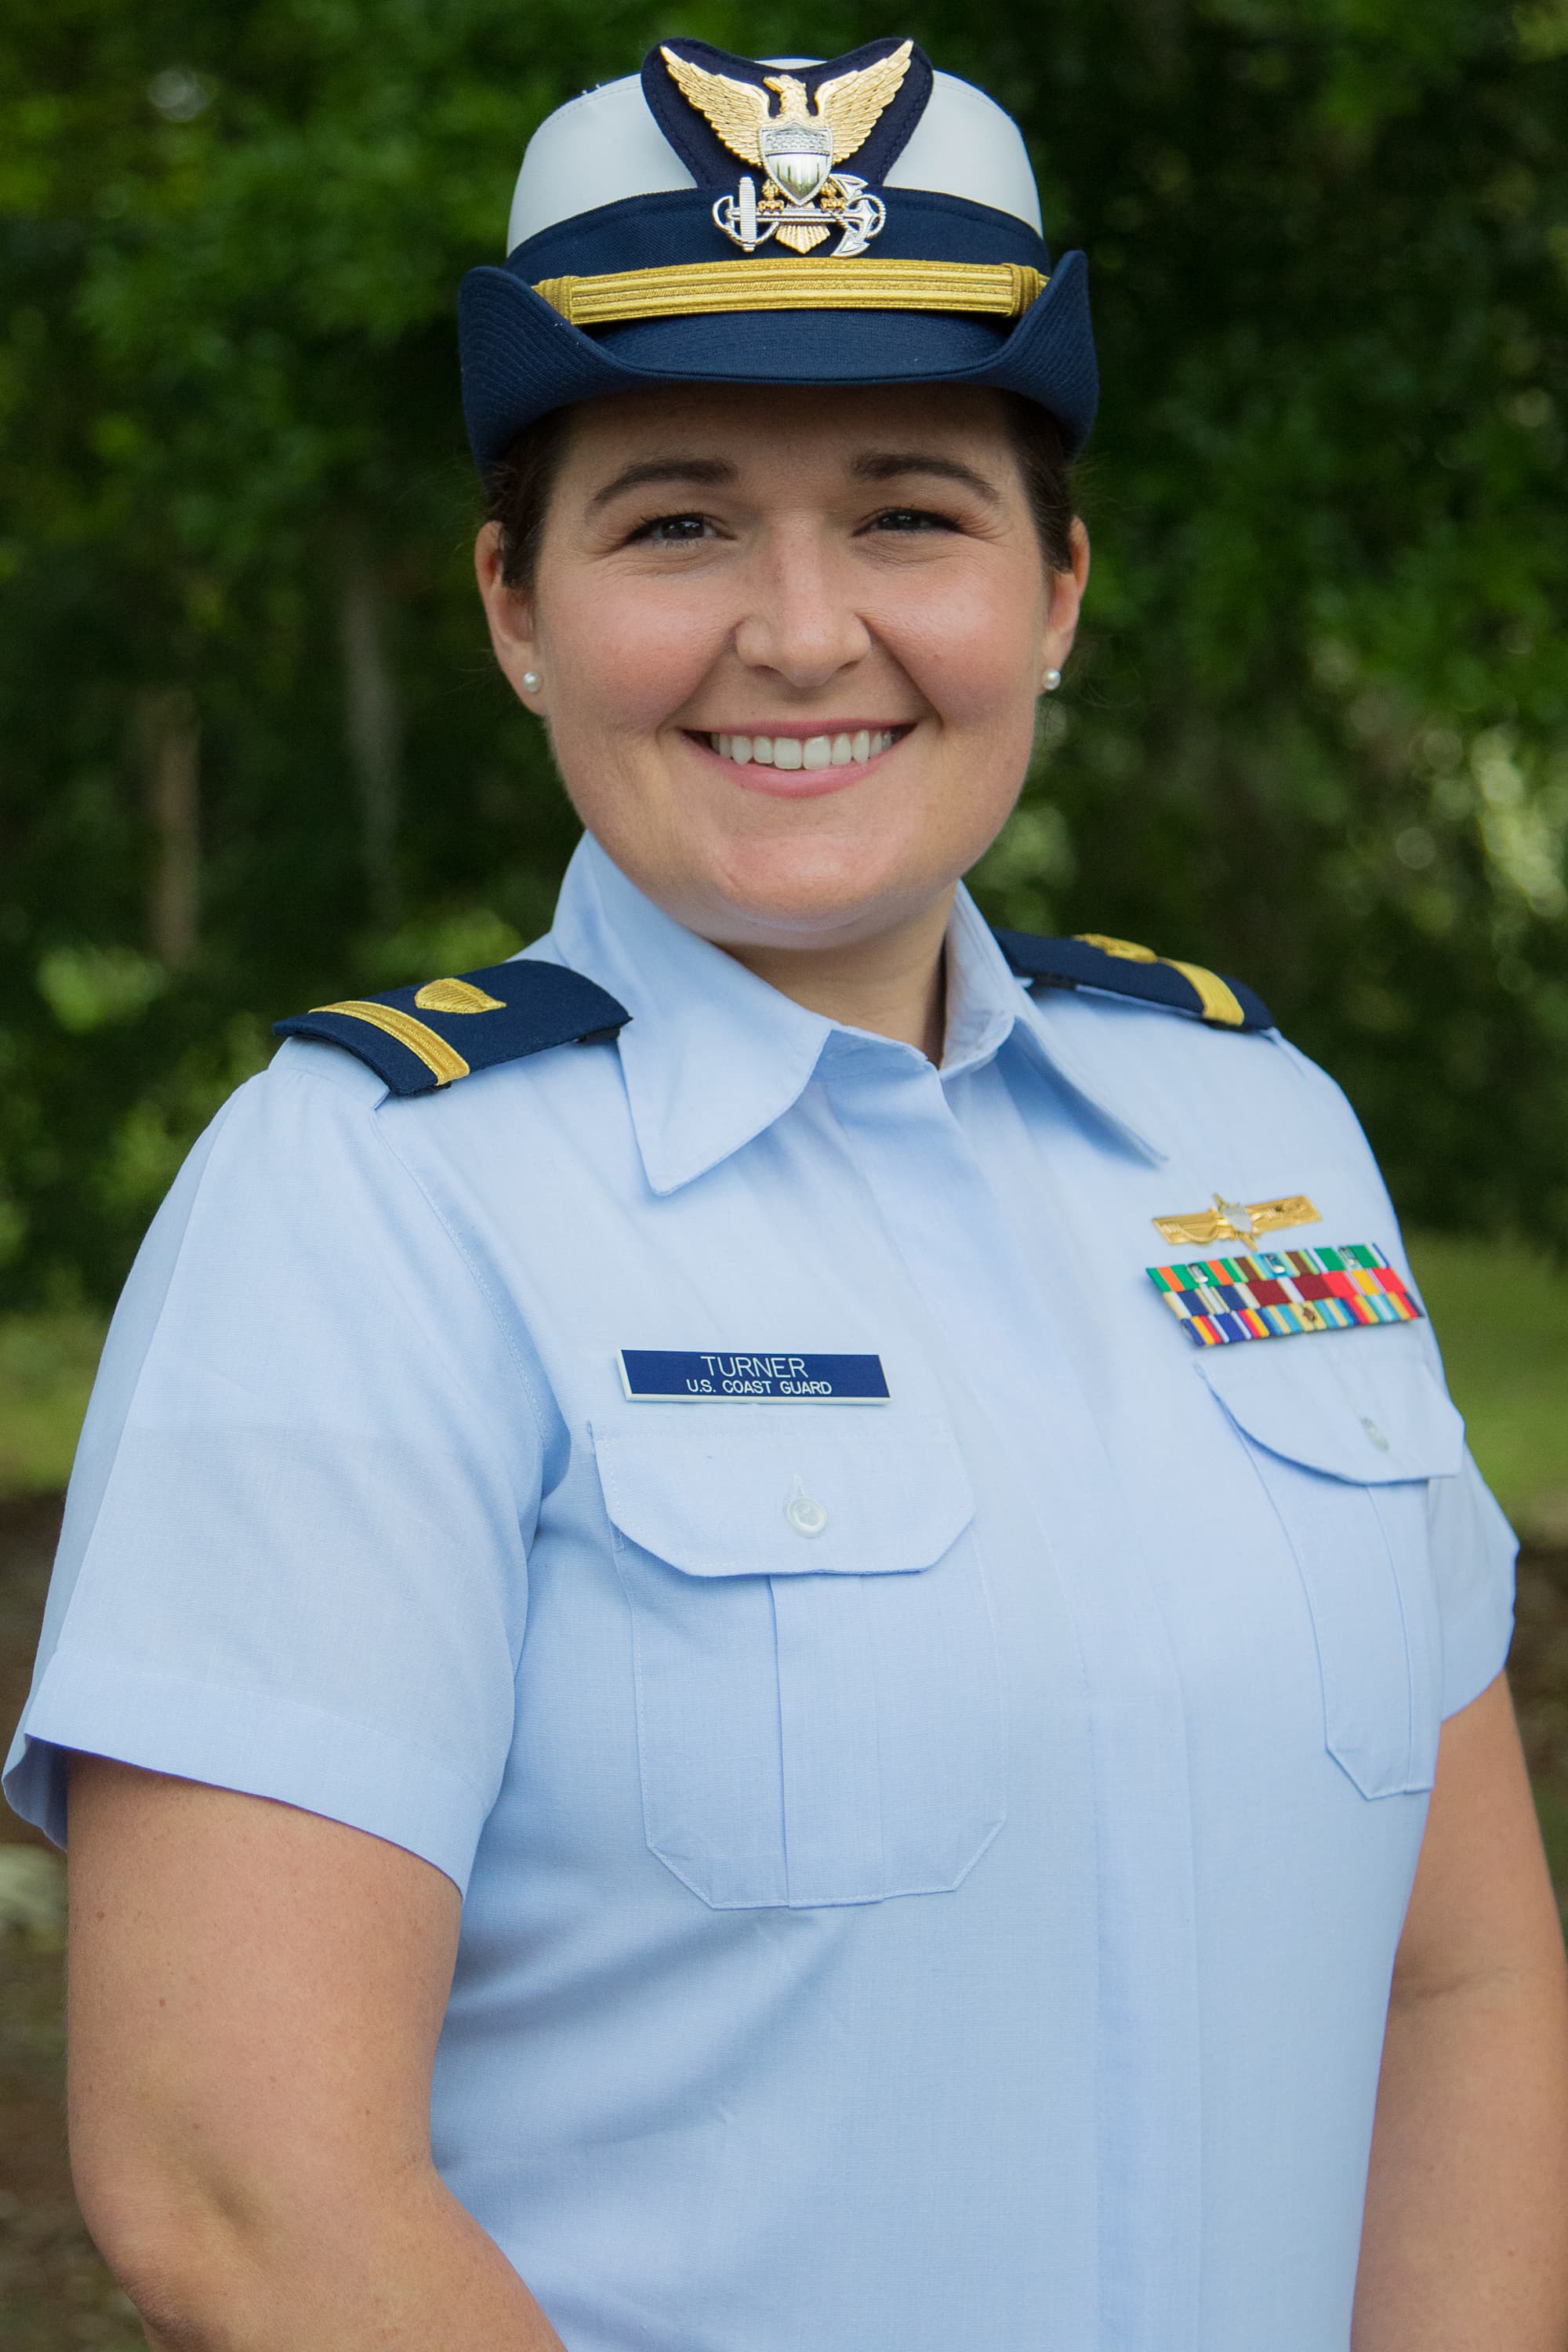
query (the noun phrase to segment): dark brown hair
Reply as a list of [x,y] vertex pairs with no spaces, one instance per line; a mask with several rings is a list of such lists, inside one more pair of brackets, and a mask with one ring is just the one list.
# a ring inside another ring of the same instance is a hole
[[[566,447],[572,408],[552,411],[521,432],[487,476],[485,520],[500,526],[503,579],[509,587],[529,589],[533,583],[552,493]],[[1047,566],[1061,573],[1071,569],[1071,527],[1074,518],[1069,469],[1059,426],[1050,413],[1018,394],[1002,394],[1010,437]]]

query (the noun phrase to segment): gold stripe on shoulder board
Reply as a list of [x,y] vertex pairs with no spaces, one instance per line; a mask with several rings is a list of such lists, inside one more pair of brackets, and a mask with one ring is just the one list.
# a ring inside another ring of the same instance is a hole
[[313,1008],[313,1012],[334,1013],[364,1022],[391,1036],[416,1056],[435,1076],[438,1085],[446,1085],[469,1073],[470,1064],[432,1029],[405,1012],[366,1000],[348,1000]]
[[1199,998],[1202,1019],[1213,1024],[1245,1027],[1246,1014],[1233,990],[1221,977],[1206,969],[1180,960],[1161,957],[1145,946],[1106,935],[1080,933],[1079,940],[1114,958],[1140,963],[1160,963],[1183,974]]

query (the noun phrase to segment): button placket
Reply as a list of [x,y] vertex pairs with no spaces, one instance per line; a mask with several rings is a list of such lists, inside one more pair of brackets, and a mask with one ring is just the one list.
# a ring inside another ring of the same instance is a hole
[[[1100,1810],[1100,1902],[1109,1914],[1162,1906],[1172,1928],[1166,1942],[1120,1939],[1110,1964],[1118,1973],[1121,2028],[1105,2032],[1099,2061],[1103,2077],[1143,2084],[1141,2099],[1120,2106],[1099,2151],[1105,2181],[1163,2178],[1168,2189],[1157,2228],[1147,2206],[1141,2219],[1152,2242],[1170,2248],[1197,2242],[1196,1940],[1184,1722],[1178,1680],[1142,1570],[1126,1541],[1111,1466],[1034,1265],[1018,1247],[966,1130],[947,1105],[938,1076],[861,1065],[835,1074],[834,1111],[882,1214],[883,1225],[944,1339],[952,1368],[1025,1467],[1046,1547],[1068,1598],[1089,1683]],[[1163,2312],[1163,2352],[1196,2352],[1197,2288],[1194,2264],[1178,2260],[1102,2280],[1106,2312],[1114,2319],[1156,2303]],[[1043,1389],[1054,1401],[1048,1437],[1039,1425],[1036,1402]]]

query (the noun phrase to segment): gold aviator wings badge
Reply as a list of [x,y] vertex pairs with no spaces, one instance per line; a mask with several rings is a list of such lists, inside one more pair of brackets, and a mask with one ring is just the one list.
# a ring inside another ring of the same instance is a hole
[[1215,1192],[1213,1209],[1181,1215],[1155,1217],[1152,1220],[1163,1239],[1171,1244],[1205,1245],[1222,1243],[1253,1244],[1264,1234],[1321,1222],[1321,1213],[1306,1195],[1284,1196],[1247,1205],[1228,1200]]

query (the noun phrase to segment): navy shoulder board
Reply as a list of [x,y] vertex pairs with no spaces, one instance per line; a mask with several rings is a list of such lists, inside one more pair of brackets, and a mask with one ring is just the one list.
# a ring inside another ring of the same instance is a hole
[[1097,934],[1056,939],[1001,929],[994,934],[1011,968],[1019,977],[1054,986],[1103,991],[1191,1014],[1212,1025],[1238,1030],[1259,1030],[1274,1027],[1273,1017],[1259,997],[1242,983],[1188,962],[1159,957],[1144,946]]
[[395,1096],[412,1097],[434,1091],[477,1070],[526,1057],[558,1045],[612,1035],[631,1018],[626,1009],[596,983],[572,970],[545,961],[523,959],[365,998],[338,1002],[273,1024],[276,1034],[320,1039],[344,1047],[375,1070]]

